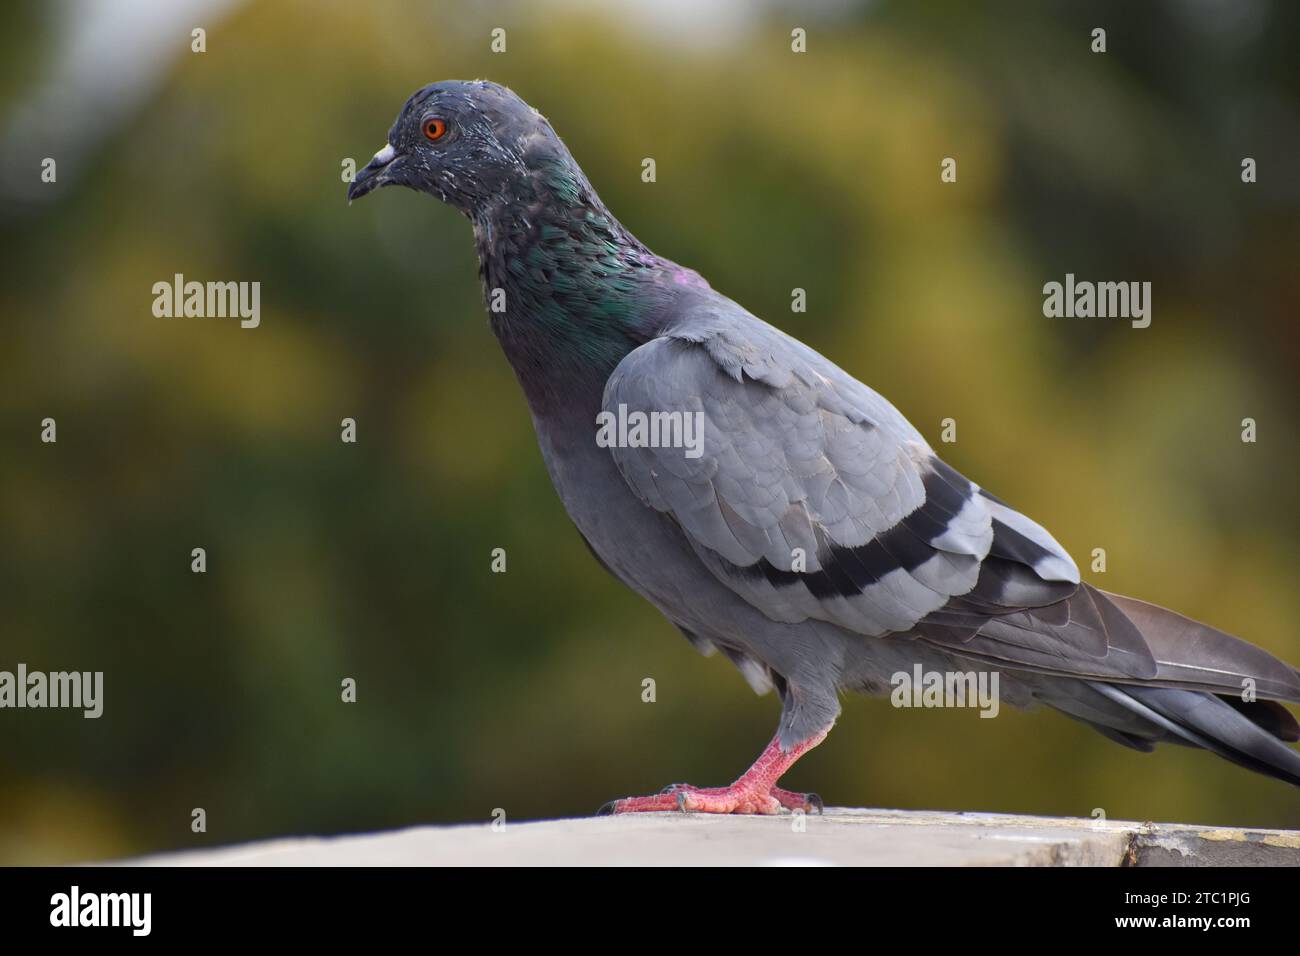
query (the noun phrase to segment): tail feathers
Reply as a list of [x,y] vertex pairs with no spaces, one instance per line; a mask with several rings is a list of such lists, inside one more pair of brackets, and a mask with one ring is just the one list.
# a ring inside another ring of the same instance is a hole
[[1041,607],[1027,607],[999,613],[963,607],[945,610],[940,622],[931,614],[917,629],[917,637],[945,651],[1017,671],[1146,686],[1175,687],[1228,695],[1300,702],[1300,671],[1244,640],[1156,605],[1103,591],[1084,583],[1068,597]]
[[1142,752],[1152,752],[1156,743],[1168,739],[1165,730],[1155,726],[1142,715],[1122,706],[1118,706],[1107,696],[1098,691],[1094,681],[1031,678],[1034,684],[1033,694],[1039,700],[1057,710],[1088,725],[1113,741]]
[[1177,688],[1110,684],[1090,681],[1089,686],[1128,712],[1143,719],[1169,736],[1210,751],[1245,768],[1300,786],[1300,754],[1280,741],[1296,739],[1296,722],[1284,708],[1266,701],[1238,706],[1211,694]]
[[1218,691],[1230,695],[1239,695],[1250,685],[1256,697],[1300,702],[1300,671],[1248,642],[1164,608],[1128,597],[1102,592],[1137,628],[1156,662],[1156,674],[1143,682]]
[[1160,741],[1200,747],[1250,769],[1300,786],[1300,753],[1283,743],[1300,740],[1300,724],[1278,701],[1300,702],[1300,671],[1246,641],[1156,605],[1096,589],[1085,583],[1060,600],[1010,609],[963,598],[949,602],[941,614],[926,617],[914,636],[961,660],[972,660],[1010,670],[1033,697],[1091,726],[1122,745],[1146,752]]
[[1244,701],[1239,696],[1219,695],[1219,698],[1267,732],[1278,739],[1289,742],[1300,741],[1300,722],[1283,706],[1277,702],[1268,700]]

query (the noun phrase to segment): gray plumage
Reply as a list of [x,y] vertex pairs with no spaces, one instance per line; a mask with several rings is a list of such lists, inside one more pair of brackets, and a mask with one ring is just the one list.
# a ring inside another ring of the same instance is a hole
[[[1200,746],[1250,768],[1300,785],[1300,755],[1280,742],[1300,739],[1300,724],[1274,701],[1300,701],[1300,672],[1250,644],[1172,612],[1083,584],[1074,561],[1043,527],[948,467],[891,403],[810,348],[754,316],[692,272],[652,254],[610,215],[548,123],[511,92],[493,84],[449,82],[426,87],[408,101],[384,149],[348,190],[354,197],[391,183],[425,191],[459,208],[473,221],[486,290],[504,289],[509,307],[492,325],[524,388],[547,469],[569,514],[603,567],[651,602],[701,650],[719,649],[761,690],[775,686],[783,702],[779,742],[788,751],[824,730],[839,715],[839,691],[886,693],[896,672],[997,669],[1003,701],[1022,706],[1043,702],[1140,751],[1164,741]],[[680,447],[602,447],[596,440],[598,415],[622,410],[701,415],[702,455],[689,458]],[[450,142],[424,142],[418,132],[431,115],[448,120]],[[1241,701],[1246,681],[1252,682],[1259,702]]]

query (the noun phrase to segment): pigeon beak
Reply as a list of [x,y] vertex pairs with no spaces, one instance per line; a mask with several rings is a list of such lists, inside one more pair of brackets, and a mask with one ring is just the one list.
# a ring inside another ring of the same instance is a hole
[[365,167],[357,172],[353,180],[349,185],[347,195],[349,203],[390,182],[386,174],[398,154],[390,143],[379,151]]

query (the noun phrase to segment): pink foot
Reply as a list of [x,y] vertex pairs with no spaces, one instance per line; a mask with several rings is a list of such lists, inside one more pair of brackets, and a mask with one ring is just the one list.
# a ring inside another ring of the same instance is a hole
[[774,738],[751,768],[730,786],[719,788],[700,788],[687,784],[674,784],[658,794],[611,801],[597,811],[598,815],[673,811],[734,814],[776,815],[784,809],[821,813],[824,807],[820,796],[784,790],[775,786],[776,781],[805,753],[820,743],[828,731],[828,727],[788,752],[780,751],[779,738]]
[[795,792],[773,787],[771,794],[783,807],[792,811],[799,810],[820,815],[824,812],[824,802],[818,794],[810,792],[806,793]]

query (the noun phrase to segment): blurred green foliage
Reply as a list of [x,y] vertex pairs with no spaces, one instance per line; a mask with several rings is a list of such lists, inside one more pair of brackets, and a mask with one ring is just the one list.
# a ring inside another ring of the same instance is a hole
[[[941,418],[958,418],[958,442],[941,450],[957,468],[1049,526],[1098,586],[1169,605],[1300,662],[1295,417],[1298,222],[1296,6],[1289,4],[856,4],[807,17],[774,7],[757,23],[661,35],[595,6],[279,2],[240,5],[208,27],[208,53],[191,55],[186,28],[164,78],[40,203],[4,203],[0,431],[0,668],[104,670],[106,713],[96,722],[69,711],[0,711],[0,862],[60,862],[301,832],[340,832],[420,823],[585,814],[607,799],[681,780],[718,785],[744,769],[775,727],[777,702],[756,697],[723,659],[701,660],[664,619],[597,568],[561,509],[542,467],[522,397],[487,327],[467,223],[429,198],[389,189],[349,209],[340,175],[344,157],[367,161],[410,91],[437,78],[485,76],[510,85],[551,119],[613,211],[646,243],[823,352],[892,399],[936,445]],[[1296,791],[1181,747],[1133,754],[1055,714],[897,711],[882,701],[849,700],[838,730],[788,778],[839,804],[989,810],[1300,827]],[[1154,324],[1142,332],[1116,321],[1043,318],[1041,286],[1064,277],[1153,281]],[[151,316],[152,284],[174,275],[262,282],[262,325]],[[16,9],[0,44],[0,94],[11,108],[28,96],[57,36],[41,4]],[[790,53],[791,26],[809,28],[808,54]],[[1109,53],[1090,54],[1088,32],[1107,26]],[[38,177],[42,143],[31,141],[22,175]],[[489,29],[508,28],[508,54],[489,52]],[[958,158],[958,184],[939,183],[943,156]],[[492,548],[508,549],[508,573],[488,573]],[[190,573],[190,548],[207,548],[209,572]],[[1240,182],[1241,157],[1257,158],[1260,182]],[[58,444],[38,441],[43,417],[58,419]],[[1092,548],[1107,549],[1108,572],[1087,572]],[[190,833],[191,808],[207,809],[208,833]],[[358,444],[340,443],[339,421],[358,421]],[[1245,416],[1260,422],[1257,445],[1239,440]],[[790,313],[791,288],[808,290],[808,312]],[[339,702],[343,677],[358,681],[358,703]],[[641,703],[642,678],[656,678],[658,703]],[[657,159],[658,183],[639,180],[645,156]]]

